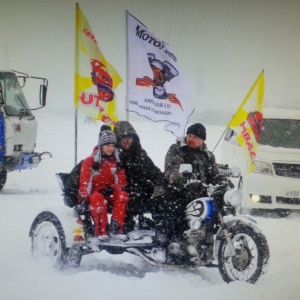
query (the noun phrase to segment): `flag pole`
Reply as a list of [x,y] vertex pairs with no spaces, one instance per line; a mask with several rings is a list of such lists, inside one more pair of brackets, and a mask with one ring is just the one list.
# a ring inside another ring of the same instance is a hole
[[129,112],[127,108],[128,94],[128,83],[129,79],[128,74],[129,74],[128,67],[128,52],[129,54],[128,47],[129,47],[128,44],[128,10],[126,10],[125,13],[125,18],[126,36],[126,97],[125,101],[126,109],[126,121],[129,121]]
[[78,128],[78,115],[77,102],[75,98],[78,94],[78,86],[79,66],[79,37],[78,26],[80,21],[79,12],[79,5],[80,4],[76,3],[76,7],[75,28],[75,64],[74,93],[75,112],[74,139],[74,166],[78,165],[77,164],[77,148]]
[[77,164],[77,145],[78,129],[78,109],[75,109],[75,129],[74,136],[75,134],[74,139],[75,143],[74,148],[74,152],[75,156],[74,157],[74,166],[78,165]]
[[228,128],[228,125],[227,125],[221,136],[218,141],[213,150],[212,152],[213,154],[219,144],[224,135]]

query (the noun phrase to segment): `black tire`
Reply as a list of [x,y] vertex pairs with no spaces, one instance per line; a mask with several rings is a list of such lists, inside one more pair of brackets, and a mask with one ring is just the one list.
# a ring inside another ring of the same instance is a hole
[[55,215],[50,212],[43,212],[37,216],[32,225],[30,231],[31,241],[31,245],[32,253],[34,257],[39,263],[59,269],[64,269],[68,267],[79,267],[81,261],[82,255],[82,251],[79,247],[75,247],[75,246],[70,249],[66,247],[65,234],[62,226],[58,219]]
[[225,238],[221,240],[218,255],[218,265],[220,273],[224,281],[228,283],[232,281],[245,281],[254,284],[262,274],[266,273],[269,259],[269,249],[267,241],[264,235],[256,228],[248,224],[242,223],[238,223],[229,229],[237,254],[235,257],[231,256],[227,242]]
[[2,168],[0,170],[0,191],[2,190],[6,182],[7,178],[7,170]]

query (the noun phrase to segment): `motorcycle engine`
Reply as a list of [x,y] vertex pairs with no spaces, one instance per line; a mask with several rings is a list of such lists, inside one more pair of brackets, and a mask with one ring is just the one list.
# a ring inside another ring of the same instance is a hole
[[192,245],[196,248],[200,247],[198,246],[205,243],[206,241],[207,234],[206,233],[206,226],[204,226],[200,229],[196,230],[190,230],[192,229],[186,230],[183,234],[183,239],[177,241],[172,243],[168,246],[168,251],[174,255],[179,256],[183,256],[188,254],[188,247]]

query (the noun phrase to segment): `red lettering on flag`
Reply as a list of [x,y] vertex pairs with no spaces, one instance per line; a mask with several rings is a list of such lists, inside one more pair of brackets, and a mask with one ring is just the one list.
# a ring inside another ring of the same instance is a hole
[[102,113],[105,110],[100,104],[101,99],[99,98],[97,94],[91,93],[80,92],[80,97],[79,97],[82,104],[86,106],[89,105],[89,106],[93,105],[99,109]]
[[95,36],[85,28],[84,27],[83,32],[87,37],[89,37],[96,45],[97,43]]
[[256,155],[257,154],[253,151],[252,151],[254,147],[252,143],[250,142],[251,138],[250,134],[247,131],[246,127],[246,123],[245,121],[239,125],[241,126],[239,127],[243,127],[242,128],[241,134],[243,138],[244,139],[247,146],[247,148],[249,155],[250,156],[252,161],[255,159]]

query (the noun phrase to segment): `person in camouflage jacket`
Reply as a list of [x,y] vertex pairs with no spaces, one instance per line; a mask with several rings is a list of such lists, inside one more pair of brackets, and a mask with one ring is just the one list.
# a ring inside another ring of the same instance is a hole
[[204,195],[206,195],[206,191],[199,182],[189,183],[186,187],[187,179],[179,173],[180,164],[191,164],[192,168],[192,178],[199,180],[203,183],[210,184],[215,184],[218,180],[219,170],[212,152],[208,151],[207,145],[205,144],[206,136],[206,129],[202,124],[197,123],[190,126],[187,130],[187,134],[183,143],[177,143],[170,146],[165,158],[165,170],[164,175],[170,184],[167,193],[156,198],[157,205],[156,216],[156,233],[158,245],[163,247],[167,245],[170,240],[179,236],[186,229],[185,214],[186,205],[191,201]]
[[[181,189],[187,181],[179,172],[180,164],[192,164],[192,178],[200,181],[205,184],[216,183],[215,181],[219,173],[219,169],[215,160],[215,156],[208,149],[205,143],[206,137],[206,129],[202,124],[197,123],[190,126],[187,130],[187,134],[184,143],[181,144],[177,143],[170,146],[165,158],[165,176],[170,183]],[[190,185],[188,193],[191,199],[201,196],[199,195],[204,192],[200,184],[193,184],[195,185]]]

